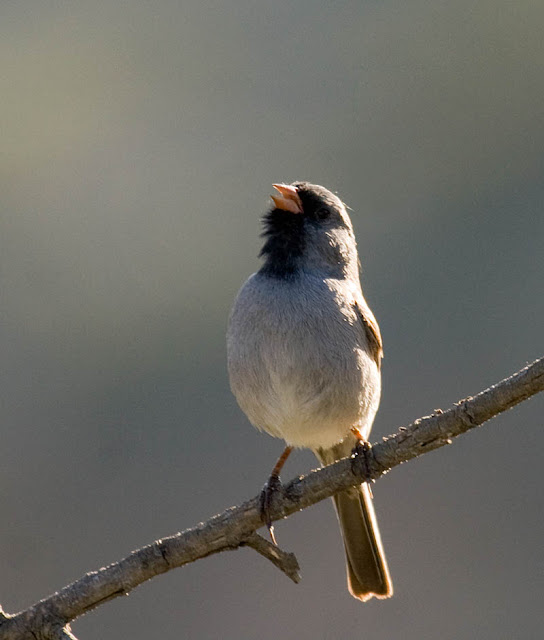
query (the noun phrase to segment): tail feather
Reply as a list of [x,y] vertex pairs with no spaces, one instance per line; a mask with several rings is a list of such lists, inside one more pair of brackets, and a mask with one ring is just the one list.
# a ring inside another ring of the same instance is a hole
[[[366,483],[337,494],[333,497],[343,538],[346,556],[348,587],[350,592],[355,598],[365,601],[373,597],[381,599],[387,598],[393,595],[393,587],[378,527],[370,490]],[[329,464],[341,457],[333,450],[319,450],[316,454],[323,464]]]
[[387,598],[393,594],[392,584],[379,532],[369,487],[364,484],[348,492],[343,492],[334,496],[334,500],[343,537],[346,556],[349,592],[355,597],[364,601],[372,597]]

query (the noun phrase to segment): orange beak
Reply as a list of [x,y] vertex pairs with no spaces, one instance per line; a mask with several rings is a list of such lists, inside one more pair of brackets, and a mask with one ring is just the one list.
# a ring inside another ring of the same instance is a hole
[[303,208],[302,203],[295,187],[283,184],[273,184],[273,187],[278,191],[280,195],[271,195],[271,197],[276,207],[276,208],[293,213],[298,214],[303,212]]

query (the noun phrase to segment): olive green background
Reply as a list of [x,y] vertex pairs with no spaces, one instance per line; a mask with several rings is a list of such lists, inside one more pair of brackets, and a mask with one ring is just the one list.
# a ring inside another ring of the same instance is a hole
[[[528,0],[333,2],[98,1],[94,2],[4,2],[0,8],[1,116],[0,195],[1,324],[0,603],[11,613],[148,542],[190,526],[258,492],[283,444],[253,430],[229,393],[224,337],[229,307],[242,281],[258,267],[260,220],[273,182],[306,179],[334,189],[351,206],[362,261],[364,292],[382,327],[385,348],[383,400],[373,434],[376,440],[416,418],[483,389],[543,354],[544,4]],[[542,456],[544,398],[537,397],[448,447],[395,470],[374,486],[375,501],[396,591],[391,601],[360,604],[346,592],[342,547],[331,505],[325,502],[278,525],[280,544],[298,554],[304,580],[297,587],[250,549],[221,554],[156,579],[74,623],[79,638],[244,639],[310,638],[501,639],[540,637],[544,591]],[[311,454],[302,451],[290,459],[284,478],[316,466]]]

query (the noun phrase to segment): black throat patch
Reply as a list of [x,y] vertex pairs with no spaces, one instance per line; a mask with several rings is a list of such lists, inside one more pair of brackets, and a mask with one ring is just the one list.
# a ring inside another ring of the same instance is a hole
[[273,209],[263,216],[264,230],[262,236],[267,239],[259,255],[265,258],[265,263],[259,272],[265,275],[281,279],[292,278],[298,270],[300,259],[303,253],[305,240],[304,227],[304,214],[296,214],[279,209]]

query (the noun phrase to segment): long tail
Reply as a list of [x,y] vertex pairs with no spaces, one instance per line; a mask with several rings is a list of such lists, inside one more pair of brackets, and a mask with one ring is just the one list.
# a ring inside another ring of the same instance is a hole
[[[393,588],[378,527],[370,490],[366,483],[337,494],[333,497],[343,538],[346,556],[348,587],[350,592],[355,598],[365,601],[373,597],[383,599],[393,596]],[[322,464],[329,464],[347,455],[345,442],[327,450],[319,450],[315,452]]]

